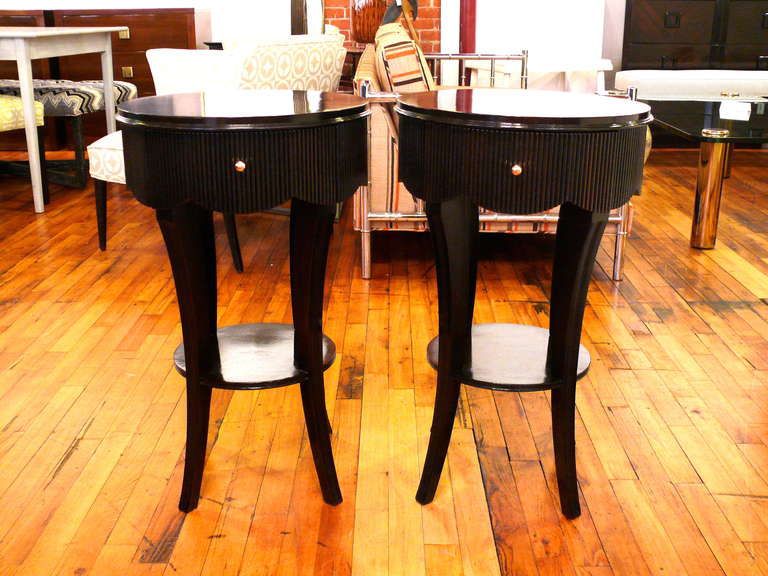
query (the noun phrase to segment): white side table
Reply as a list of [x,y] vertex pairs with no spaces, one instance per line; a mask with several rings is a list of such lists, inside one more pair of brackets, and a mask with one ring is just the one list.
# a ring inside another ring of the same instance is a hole
[[35,123],[33,82],[31,60],[88,53],[100,53],[104,86],[104,92],[107,128],[108,134],[116,130],[115,120],[111,38],[111,32],[127,30],[127,27],[0,27],[0,60],[16,60],[24,110],[26,136],[35,212],[40,213],[44,212],[41,171],[38,152],[39,148]]

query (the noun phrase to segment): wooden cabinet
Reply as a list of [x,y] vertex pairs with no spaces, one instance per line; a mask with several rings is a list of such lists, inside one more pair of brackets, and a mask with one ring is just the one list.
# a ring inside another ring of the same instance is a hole
[[718,68],[768,70],[768,0],[628,0],[626,11],[622,69],[673,69]]
[[768,70],[768,1],[742,0],[731,0],[729,10],[722,56],[722,67],[730,69],[749,69]]
[[[194,10],[190,9],[59,10],[53,12],[53,26],[128,26],[128,33],[114,33],[112,39],[114,79],[131,82],[137,85],[140,96],[154,95],[154,88],[145,55],[146,49],[157,48],[174,48],[195,49]],[[59,59],[59,77],[75,80],[84,80],[100,78],[100,57],[96,54],[65,57]]]

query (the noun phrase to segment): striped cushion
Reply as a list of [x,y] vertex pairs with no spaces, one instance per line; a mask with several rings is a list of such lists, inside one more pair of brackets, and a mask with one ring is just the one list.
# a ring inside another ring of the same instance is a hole
[[[102,81],[39,80],[35,78],[33,82],[35,99],[43,104],[46,116],[77,116],[104,109],[104,90]],[[114,85],[115,104],[135,98],[137,94],[136,86],[130,83],[115,80]],[[15,96],[20,96],[19,80],[0,80],[0,94]]]
[[[20,129],[24,129],[24,118],[22,102],[21,98],[12,96],[0,95],[0,131],[7,131]],[[44,123],[43,106],[39,102],[35,102],[35,120],[37,126],[42,126]]]
[[378,30],[376,36],[376,64],[379,81],[385,91],[402,93],[435,90],[435,84],[422,52],[399,23],[382,25]]

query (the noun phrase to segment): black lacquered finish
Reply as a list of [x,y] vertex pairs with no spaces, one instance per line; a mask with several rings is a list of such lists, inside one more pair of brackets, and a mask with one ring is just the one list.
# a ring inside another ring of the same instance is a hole
[[[589,354],[579,343],[587,291],[595,256],[610,210],[625,204],[641,185],[646,126],[652,119],[647,105],[625,100],[567,93],[476,89],[404,95],[396,108],[400,118],[400,176],[414,196],[427,201],[427,214],[435,250],[439,305],[439,336],[429,344],[428,359],[437,370],[437,389],[431,435],[417,499],[424,504],[433,500],[446,455],[462,383],[497,390],[552,390],[553,441],[562,512],[570,519],[580,514],[575,462],[575,384],[589,369]],[[472,325],[477,265],[475,250],[479,204],[499,212],[530,213],[561,205],[553,267],[549,329],[509,324]]]
[[[172,266],[182,322],[183,342],[174,355],[175,365],[187,381],[187,433],[186,456],[180,508],[187,512],[197,507],[203,475],[212,388],[259,389],[299,383],[308,436],[324,500],[333,505],[342,500],[331,450],[330,427],[324,397],[323,372],[335,359],[335,344],[321,332],[325,268],[336,203],[346,198],[367,181],[367,104],[355,96],[295,91],[248,91],[172,95],[139,99],[120,105],[118,119],[122,123],[127,185],[141,202],[155,209]],[[255,212],[292,198],[290,234],[291,287],[293,325],[272,324],[217,325],[215,253],[211,212]]]
[[215,92],[160,96],[134,100],[119,106],[118,120],[122,123],[125,155],[137,161],[126,164],[126,179],[138,200],[154,208],[168,208],[185,201],[197,202],[215,211],[245,213],[265,210],[294,197],[316,204],[330,204],[342,201],[359,185],[360,166],[367,163],[366,103],[353,95],[302,91],[249,91]]

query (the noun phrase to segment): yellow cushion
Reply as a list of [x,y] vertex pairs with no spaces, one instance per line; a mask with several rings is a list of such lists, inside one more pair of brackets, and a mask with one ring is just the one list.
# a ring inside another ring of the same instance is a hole
[[[20,129],[24,129],[24,118],[22,102],[20,97],[0,95],[0,131],[6,131]],[[37,127],[44,125],[44,110],[43,105],[39,102],[35,101],[35,119]]]
[[381,26],[377,31],[375,40],[376,50],[376,67],[379,81],[384,91],[401,93],[410,92],[421,92],[435,89],[435,84],[422,51],[399,23],[392,23]]

